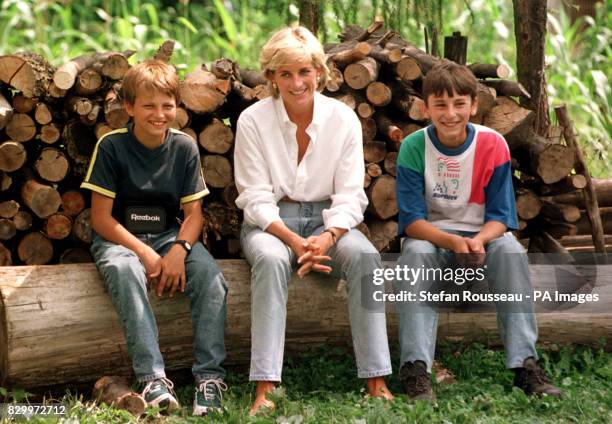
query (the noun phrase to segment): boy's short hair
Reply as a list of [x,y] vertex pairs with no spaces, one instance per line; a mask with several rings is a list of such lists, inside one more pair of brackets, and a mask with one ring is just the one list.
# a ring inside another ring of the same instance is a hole
[[443,60],[428,71],[423,81],[422,88],[423,101],[427,102],[430,95],[441,96],[445,91],[449,97],[456,93],[459,95],[469,95],[474,100],[477,94],[477,80],[473,73],[467,67],[448,60]]
[[[325,54],[322,46],[318,40],[307,28],[300,26],[294,27],[287,27],[280,30],[273,34],[263,48],[259,60],[264,76],[269,77],[277,68],[300,62],[311,62],[314,67],[321,69],[321,74],[318,81],[317,90],[322,91],[326,84],[329,76],[329,70],[325,62]],[[278,90],[269,82],[268,87],[275,98],[279,95]]]
[[148,92],[160,92],[166,94],[175,98],[177,105],[180,101],[179,78],[173,66],[159,60],[151,59],[137,64],[129,69],[124,76],[122,86],[122,98],[128,103],[133,105],[135,101],[137,92],[141,88]]

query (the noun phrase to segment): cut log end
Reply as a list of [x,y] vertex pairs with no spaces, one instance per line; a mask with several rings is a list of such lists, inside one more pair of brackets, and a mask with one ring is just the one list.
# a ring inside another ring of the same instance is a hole
[[53,253],[53,247],[50,240],[42,234],[38,232],[33,232],[25,235],[20,242],[17,250],[19,259],[28,265],[43,265],[47,263],[52,259]]

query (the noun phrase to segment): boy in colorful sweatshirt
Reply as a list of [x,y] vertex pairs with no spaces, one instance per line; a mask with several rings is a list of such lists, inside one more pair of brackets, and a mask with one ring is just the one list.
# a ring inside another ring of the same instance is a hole
[[[399,209],[399,233],[404,237],[399,266],[417,269],[441,269],[453,261],[464,266],[474,266],[474,262],[485,270],[490,293],[532,294],[527,257],[522,247],[509,231],[518,228],[508,145],[503,137],[492,129],[468,122],[477,110],[477,80],[468,68],[449,61],[443,61],[428,72],[423,84],[424,111],[433,124],[406,137],[401,145],[397,166],[397,198]],[[401,361],[400,379],[407,395],[415,399],[434,399],[430,375],[435,349],[437,322],[437,310],[433,304],[421,301],[403,302],[399,308]],[[537,327],[532,302],[525,299],[515,304],[496,302],[498,325],[507,354],[506,366],[515,371],[514,384],[529,393],[559,396],[561,391],[550,384],[538,364],[536,351]],[[423,272],[420,278],[413,282],[395,281],[395,291],[434,289],[437,282],[427,281]]]

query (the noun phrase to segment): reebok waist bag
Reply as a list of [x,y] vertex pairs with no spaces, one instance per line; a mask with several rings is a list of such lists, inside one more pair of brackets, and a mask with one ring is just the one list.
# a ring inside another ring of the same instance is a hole
[[124,223],[125,228],[132,233],[158,233],[164,231],[167,225],[167,216],[165,208],[157,206],[129,206],[125,208]]

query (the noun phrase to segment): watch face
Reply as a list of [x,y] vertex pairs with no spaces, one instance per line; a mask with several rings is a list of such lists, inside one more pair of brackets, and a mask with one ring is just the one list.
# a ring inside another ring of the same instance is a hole
[[191,251],[192,247],[190,243],[186,241],[185,240],[184,245],[187,249],[189,251]]

